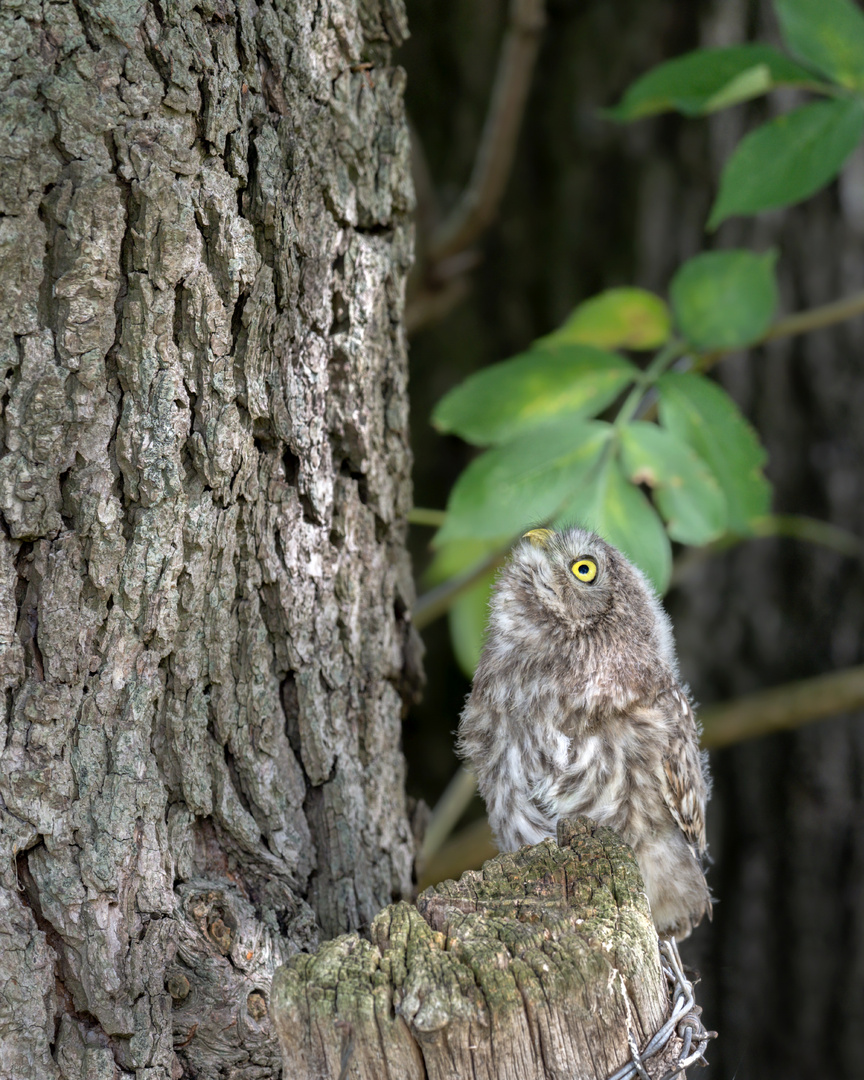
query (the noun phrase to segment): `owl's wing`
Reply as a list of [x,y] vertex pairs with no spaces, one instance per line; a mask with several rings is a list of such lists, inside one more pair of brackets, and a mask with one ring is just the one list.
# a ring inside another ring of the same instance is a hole
[[663,762],[662,788],[665,801],[674,819],[690,845],[702,856],[706,852],[705,813],[707,793],[696,723],[686,692],[676,687],[665,692],[657,704],[662,705],[670,720],[671,737]]

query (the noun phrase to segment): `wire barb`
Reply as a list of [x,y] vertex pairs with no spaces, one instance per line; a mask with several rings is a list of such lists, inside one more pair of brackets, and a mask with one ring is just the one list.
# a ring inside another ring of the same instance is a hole
[[707,1065],[704,1055],[708,1042],[718,1034],[707,1031],[701,1021],[701,1007],[696,1004],[693,984],[686,977],[675,940],[659,941],[662,969],[670,988],[671,1006],[670,1016],[640,1052],[633,1031],[628,1029],[628,1041],[632,1059],[611,1076],[610,1080],[652,1080],[646,1063],[666,1048],[674,1036],[681,1040],[681,1049],[674,1067],[663,1075],[661,1080],[674,1080],[692,1065]]

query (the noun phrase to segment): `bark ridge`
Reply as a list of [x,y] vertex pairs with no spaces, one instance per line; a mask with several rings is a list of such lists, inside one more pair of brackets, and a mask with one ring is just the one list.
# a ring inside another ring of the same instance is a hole
[[411,192],[402,72],[389,57],[406,32],[401,0],[137,0],[9,0],[0,12],[0,673],[6,704],[0,720],[0,1076],[41,1080],[129,1077],[175,1080],[181,1075],[264,1080],[281,1072],[266,1005],[272,971],[295,951],[361,924],[410,887],[413,845],[405,805],[400,723],[415,652],[407,614],[414,596],[404,542],[410,490],[402,291],[411,255]]

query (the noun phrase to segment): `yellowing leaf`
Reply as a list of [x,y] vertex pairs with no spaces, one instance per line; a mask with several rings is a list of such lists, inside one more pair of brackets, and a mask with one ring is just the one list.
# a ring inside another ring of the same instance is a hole
[[587,345],[549,341],[541,343],[524,354],[481,370],[450,391],[437,405],[432,416],[432,423],[438,430],[458,434],[467,441],[481,445],[500,443],[557,418],[567,416],[573,420],[596,415],[612,402],[639,374],[638,369],[623,356]]
[[670,333],[671,319],[665,302],[653,293],[637,288],[614,288],[605,291],[579,305],[560,328],[543,340],[552,343],[582,343],[605,348],[654,349],[664,344]]

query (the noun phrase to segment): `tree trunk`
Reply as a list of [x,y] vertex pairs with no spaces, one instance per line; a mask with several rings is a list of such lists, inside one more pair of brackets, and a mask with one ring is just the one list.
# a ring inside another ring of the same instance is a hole
[[[471,301],[411,343],[417,504],[440,507],[466,452],[452,439],[442,443],[427,426],[429,408],[448,388],[476,368],[514,354],[559,323],[576,302],[607,286],[635,284],[665,292],[671,275],[684,259],[709,246],[778,247],[783,312],[790,313],[864,288],[864,155],[857,151],[838,184],[792,211],[729,221],[713,239],[703,229],[723,161],[745,130],[790,104],[773,97],[699,121],[665,117],[620,128],[597,115],[652,65],[698,46],[778,39],[771,0],[719,0],[697,5],[673,0],[591,0],[583,5],[548,0],[549,20],[515,167],[499,226],[487,238]],[[858,1080],[864,1051],[864,721],[860,714],[756,741],[713,755],[714,794],[708,810],[715,916],[681,950],[701,969],[700,1000],[721,1037],[712,1049],[707,1078],[808,1080],[821,1075]],[[705,562],[669,596],[684,675],[705,704],[864,661],[864,579],[855,560],[791,540],[761,540]],[[811,514],[864,537],[864,436],[861,368],[864,328],[858,321],[724,361],[715,372],[753,420],[769,451],[776,512]],[[434,0],[412,0],[409,9],[414,35],[405,52],[411,114],[445,198],[466,179],[491,80],[506,0],[450,8],[445,19]],[[409,757],[436,762],[440,787],[455,767],[450,731],[467,687],[456,675],[435,676],[409,738]],[[429,637],[431,671],[445,633],[443,621]],[[435,792],[422,789],[428,767],[414,786],[430,800]]]
[[[613,831],[584,818],[559,822],[559,846],[550,841],[490,860],[483,869],[425,891],[415,908],[405,902],[388,907],[373,921],[370,941],[354,933],[329,941],[315,954],[295,956],[273,982],[272,1013],[285,1056],[285,1076],[362,1080],[461,1080],[468,1077],[509,1080],[604,1080],[631,1061],[631,1042],[641,1049],[663,1025],[671,1008],[643,882],[632,852]],[[678,1031],[645,1063],[651,1079],[665,1076],[682,1052]]]
[[0,750],[0,1076],[16,1078],[276,1078],[281,1064],[267,1014],[270,980],[277,965],[326,936],[367,924],[382,906],[410,890],[414,846],[406,813],[399,717],[418,677],[416,644],[405,614],[414,598],[404,540],[410,498],[405,349],[400,319],[411,249],[408,144],[402,105],[404,76],[389,57],[406,32],[401,0],[258,0],[77,0],[73,3],[23,0],[3,5],[0,41],[3,87],[0,151],[3,455],[0,459],[0,668],[6,695]]

